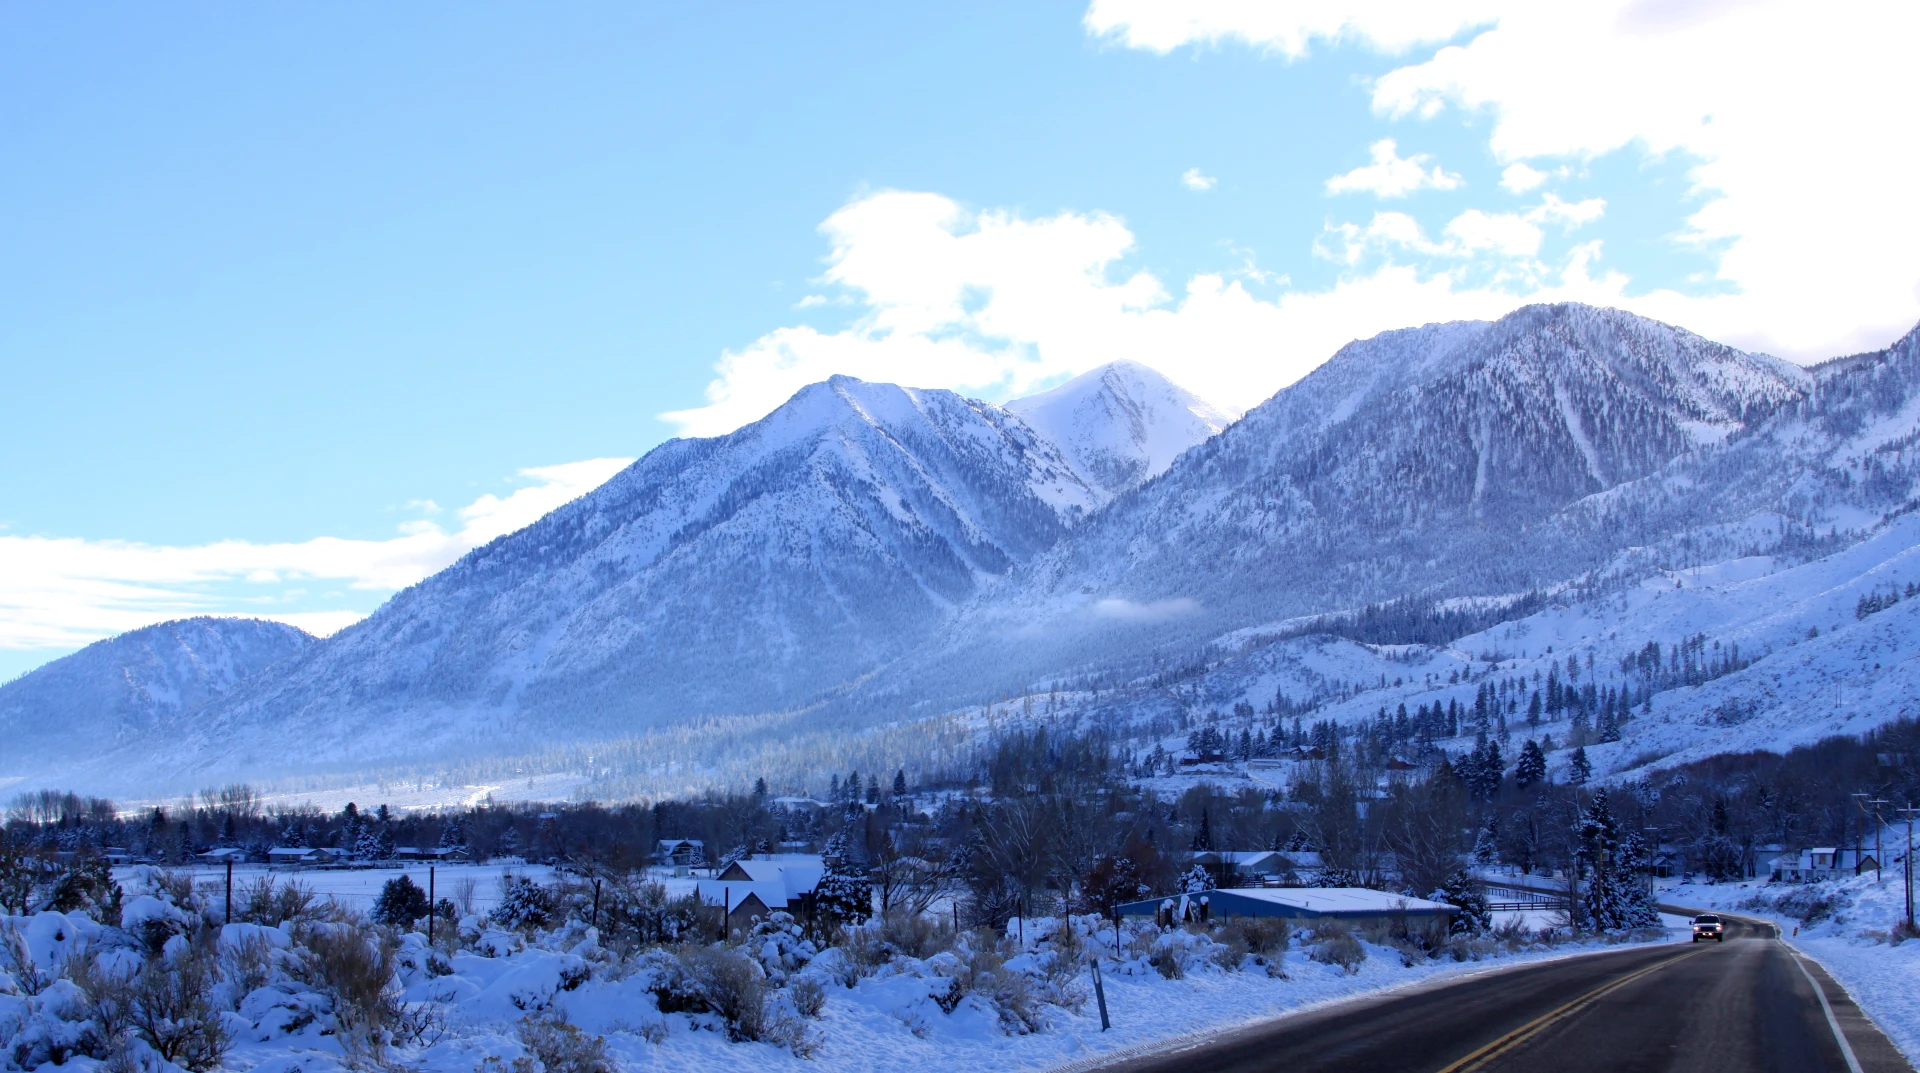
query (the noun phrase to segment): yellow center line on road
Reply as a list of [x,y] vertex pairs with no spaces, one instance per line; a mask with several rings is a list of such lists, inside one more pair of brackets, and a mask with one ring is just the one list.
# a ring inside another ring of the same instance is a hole
[[1525,1025],[1506,1034],[1442,1068],[1438,1073],[1472,1073],[1507,1051],[1556,1023],[1578,1012],[1607,994],[1639,978],[1704,951],[1695,950],[1662,961],[1600,986]]

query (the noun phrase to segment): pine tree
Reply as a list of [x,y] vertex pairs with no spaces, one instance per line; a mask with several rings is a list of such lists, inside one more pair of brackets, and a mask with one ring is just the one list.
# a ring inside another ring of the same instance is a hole
[[1453,905],[1457,910],[1450,923],[1449,932],[1455,935],[1473,935],[1487,930],[1491,925],[1491,912],[1488,900],[1482,887],[1468,872],[1463,869],[1455,872],[1444,882],[1441,888],[1430,895],[1431,900]]
[[1210,829],[1210,817],[1208,812],[1203,810],[1201,821],[1198,829],[1193,839],[1191,848],[1195,852],[1202,852],[1211,851],[1213,847]]
[[757,777],[753,786],[752,793],[756,800],[760,801],[764,801],[768,794],[768,786],[764,777]]
[[1490,816],[1479,832],[1472,852],[1473,862],[1481,867],[1489,867],[1498,863],[1498,816]]
[[1528,704],[1527,715],[1527,720],[1529,727],[1536,727],[1540,724],[1542,711],[1542,702],[1539,690],[1533,690]]
[[1652,904],[1650,893],[1641,877],[1645,862],[1644,846],[1638,835],[1625,832],[1611,812],[1608,792],[1604,788],[1597,791],[1579,823],[1577,857],[1589,872],[1576,919],[1585,927],[1598,931],[1613,931],[1656,925],[1659,917]]
[[1569,763],[1569,784],[1575,786],[1584,786],[1591,777],[1591,765],[1583,746],[1575,749],[1572,754]]
[[1547,776],[1546,757],[1539,744],[1530,738],[1523,744],[1513,779],[1517,787],[1524,789],[1546,781]]
[[404,874],[385,883],[371,913],[374,922],[400,928],[410,927],[414,921],[429,914],[428,896],[409,876]]
[[500,905],[488,914],[492,922],[508,929],[532,928],[545,926],[553,916],[555,908],[553,896],[549,889],[525,877],[508,874],[502,877],[502,899]]
[[852,860],[844,835],[835,834],[828,844],[825,854],[834,861],[827,868],[816,889],[814,902],[816,919],[822,927],[844,926],[862,924],[872,915],[872,894],[871,883],[864,869]]
[[907,784],[903,769],[898,769],[894,777],[892,788],[892,793],[895,798],[902,798],[907,796]]

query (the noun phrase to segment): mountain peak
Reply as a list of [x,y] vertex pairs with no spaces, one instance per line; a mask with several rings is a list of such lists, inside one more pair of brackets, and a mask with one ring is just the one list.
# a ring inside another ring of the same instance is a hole
[[1131,361],[1117,361],[1092,369],[1049,391],[1011,402],[1005,407],[1056,445],[1086,481],[1112,497],[1162,474],[1180,454],[1224,429],[1234,418],[1147,366]]

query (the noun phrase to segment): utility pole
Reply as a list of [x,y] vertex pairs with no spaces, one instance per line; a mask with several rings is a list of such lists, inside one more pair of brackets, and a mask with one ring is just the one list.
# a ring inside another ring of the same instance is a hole
[[[1861,824],[1865,822],[1867,811],[1867,803],[1870,795],[1863,793],[1854,793],[1849,796],[1854,799],[1860,811],[1861,817]],[[1859,872],[1859,858],[1863,850],[1864,838],[1864,832],[1856,827],[1856,849],[1855,866],[1856,876]]]
[[1900,811],[1906,815],[1906,834],[1907,846],[1904,863],[1906,921],[1910,932],[1915,929],[1913,886],[1913,820],[1916,810],[1911,803]]
[[232,892],[233,860],[230,855],[225,858],[225,923],[232,924]]
[[1876,885],[1884,885],[1883,864],[1882,833],[1884,822],[1880,807],[1890,803],[1883,799],[1875,799],[1871,802],[1875,807],[1874,811],[1876,844]]
[[430,947],[434,939],[435,919],[437,913],[436,888],[435,890],[436,868],[433,864],[429,866],[429,892],[428,935]]

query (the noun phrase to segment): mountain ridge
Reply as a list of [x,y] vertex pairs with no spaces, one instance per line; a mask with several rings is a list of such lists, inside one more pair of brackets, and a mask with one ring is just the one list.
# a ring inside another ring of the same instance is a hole
[[[1146,678],[1228,637],[1400,600],[1407,608],[1611,586],[1743,554],[1856,541],[1914,502],[1920,408],[1920,328],[1886,350],[1803,369],[1619,311],[1568,304],[1526,307],[1497,321],[1432,324],[1352,342],[1309,375],[1220,430],[1172,383],[1129,385],[1130,366],[1109,366],[1032,399],[997,407],[951,394],[836,378],[805,388],[773,415],[724,438],[668,441],[597,491],[470,555],[301,658],[209,702],[177,751],[195,772],[273,770],[278,740],[330,740],[324,763],[342,771],[642,734],[690,717],[778,713],[792,725],[858,731],[906,715],[947,713],[1070,678]],[[1158,426],[1195,441],[1176,451],[1153,438]],[[1122,455],[1103,475],[1090,460],[1105,449]]]

